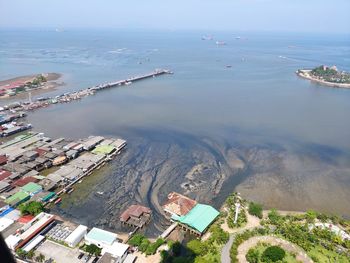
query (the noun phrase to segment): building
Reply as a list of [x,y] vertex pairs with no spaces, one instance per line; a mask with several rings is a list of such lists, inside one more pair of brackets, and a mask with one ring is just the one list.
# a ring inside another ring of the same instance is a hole
[[182,216],[172,215],[171,220],[178,222],[180,226],[181,226],[185,229],[190,231],[190,232],[198,235],[202,235],[206,230],[215,220],[219,215],[219,211],[209,205],[201,204],[195,204],[197,205],[186,214],[187,215]]
[[94,228],[91,229],[89,233],[85,235],[85,240],[88,245],[90,244],[94,244],[99,247],[102,248],[107,248],[111,246],[116,240],[117,238],[117,234],[94,227]]
[[15,250],[24,246],[25,245],[36,236],[46,227],[54,221],[55,217],[54,215],[42,212],[31,220],[30,222],[26,224],[21,228],[17,231],[17,234],[8,236],[5,241],[7,245],[10,249]]
[[139,205],[132,205],[126,209],[121,215],[120,217],[120,221],[124,224],[141,228],[147,223],[150,221],[151,215],[151,210],[150,208]]
[[117,150],[117,152],[121,151],[126,145],[127,144],[125,140],[121,139],[116,139],[118,140],[115,140],[114,144]]
[[14,220],[4,217],[0,217],[0,232],[2,232],[12,225],[14,222]]
[[83,225],[79,225],[65,240],[65,244],[66,243],[71,247],[75,247],[84,237],[87,233],[87,227]]
[[118,242],[114,242],[112,245],[105,248],[103,248],[101,253],[104,254],[108,253],[116,260],[113,262],[117,263],[121,263],[124,262],[125,258],[126,258],[129,247],[129,245]]
[[185,196],[175,192],[171,192],[168,196],[168,200],[166,202],[162,207],[166,214],[170,216],[175,215],[179,216],[183,216],[187,214],[197,203],[196,201]]
[[9,204],[9,205],[14,207],[30,199],[30,195],[25,192],[21,191],[18,192],[12,195],[5,200],[5,202]]
[[96,147],[92,152],[92,153],[97,154],[108,155],[112,153],[116,150],[116,148],[110,145],[100,145]]
[[22,187],[21,186],[22,191],[27,193],[28,194],[32,196],[33,195],[40,192],[41,190],[42,192],[42,186],[33,182],[30,182],[28,183]]

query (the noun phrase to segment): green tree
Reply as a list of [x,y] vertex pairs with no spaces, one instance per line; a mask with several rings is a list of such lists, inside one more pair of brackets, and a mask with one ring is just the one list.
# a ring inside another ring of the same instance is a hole
[[34,256],[34,250],[30,250],[27,254],[26,256],[28,259],[32,259]]
[[248,211],[249,213],[250,214],[257,217],[261,219],[263,216],[262,212],[263,210],[262,205],[257,203],[251,202],[249,205]]
[[20,248],[16,250],[16,253],[20,258],[25,259],[27,254],[28,253],[21,248]]
[[101,248],[100,248],[94,244],[89,244],[91,245],[87,245],[85,248],[85,251],[91,255],[99,256],[101,252]]
[[44,262],[45,260],[45,256],[44,255],[40,253],[39,255],[35,257],[35,260],[38,262]]
[[181,249],[181,243],[178,241],[177,241],[173,243],[171,247],[171,250],[174,256],[176,256],[180,255]]
[[306,219],[308,223],[314,223],[314,222],[317,217],[317,212],[312,210],[308,210],[306,213]]
[[128,243],[133,246],[140,246],[142,242],[146,237],[144,235],[140,234],[136,234],[134,235],[129,239]]
[[276,209],[271,209],[269,213],[268,212],[268,217],[272,225],[273,224],[275,225],[279,223],[282,218],[279,214]]
[[253,248],[251,248],[246,255],[246,260],[250,263],[258,263],[259,261],[259,259],[260,255],[258,250]]
[[196,239],[192,240],[187,243],[187,248],[196,255],[201,255],[205,254],[206,250],[206,248],[204,244],[200,241]]
[[44,207],[42,203],[37,201],[29,201],[31,202],[24,203],[19,206],[19,209],[22,215],[27,215],[29,214],[35,216],[44,211]]
[[285,252],[281,247],[277,246],[271,246],[267,248],[266,248],[262,255],[261,260],[264,262],[275,262],[280,261],[284,258],[286,253]]

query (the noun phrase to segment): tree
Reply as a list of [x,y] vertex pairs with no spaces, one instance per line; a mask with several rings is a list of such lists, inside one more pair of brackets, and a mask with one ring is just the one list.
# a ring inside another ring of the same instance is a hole
[[281,217],[277,211],[276,209],[271,209],[269,213],[268,212],[268,217],[272,225],[273,224],[275,225],[278,224],[281,219]]
[[312,210],[308,210],[306,213],[306,219],[308,223],[314,223],[314,222],[317,217],[317,212],[316,212]]
[[181,249],[181,243],[178,241],[177,241],[173,243],[171,247],[172,252],[174,256],[176,256],[180,255]]
[[187,243],[187,248],[196,255],[201,255],[205,254],[206,250],[206,248],[204,244],[200,241],[196,239],[192,240]]
[[21,248],[20,248],[16,250],[16,252],[19,257],[23,259],[26,257],[27,253],[26,251],[25,251]]
[[133,246],[140,246],[142,242],[146,237],[144,235],[140,234],[136,234],[134,235],[129,239],[128,243]]
[[31,202],[21,204],[19,207],[19,209],[22,215],[27,215],[29,214],[35,216],[44,211],[44,207],[42,203],[41,202],[33,201],[29,201]]
[[258,263],[259,261],[260,254],[258,250],[253,248],[251,248],[246,255],[246,260],[250,263]]
[[34,256],[34,250],[30,250],[27,254],[26,256],[28,259],[32,259]]
[[285,252],[281,247],[277,246],[271,246],[267,248],[266,248],[262,255],[261,260],[264,262],[275,262],[280,261],[284,258],[286,253]]
[[91,245],[87,245],[85,248],[85,251],[91,255],[99,256],[101,252],[101,248],[100,248],[94,244],[89,244]]
[[44,255],[40,253],[39,255],[35,257],[35,260],[38,262],[44,262],[45,260],[45,256]]
[[249,204],[249,208],[248,210],[249,214],[250,214],[257,217],[261,219],[263,216],[262,212],[263,210],[262,205],[257,203],[252,202]]

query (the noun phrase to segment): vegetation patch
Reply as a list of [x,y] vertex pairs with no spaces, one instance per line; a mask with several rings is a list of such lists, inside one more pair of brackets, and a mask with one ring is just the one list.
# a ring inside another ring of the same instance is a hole
[[140,234],[135,234],[128,242],[129,244],[133,246],[138,247],[139,250],[147,255],[151,255],[155,254],[158,248],[166,242],[161,238],[158,238],[154,243],[150,242],[144,235]]
[[24,203],[20,205],[18,207],[22,215],[30,215],[28,214],[35,216],[44,211],[44,207],[42,203],[41,202],[33,201],[29,201],[31,202]]
[[251,202],[249,205],[248,211],[250,215],[252,215],[257,217],[261,219],[262,219],[263,215],[263,209],[262,205],[257,203]]

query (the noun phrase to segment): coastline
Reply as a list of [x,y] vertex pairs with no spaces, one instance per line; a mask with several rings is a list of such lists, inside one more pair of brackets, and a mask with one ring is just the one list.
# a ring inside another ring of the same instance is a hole
[[350,84],[344,83],[338,83],[328,82],[324,80],[318,79],[313,77],[308,73],[312,71],[311,70],[305,69],[301,69],[297,71],[296,72],[296,73],[299,77],[310,80],[310,81],[318,83],[322,85],[335,88],[339,88],[350,89]]
[[[44,85],[34,89],[30,90],[33,96],[39,95],[48,92],[52,91],[61,86],[65,85],[65,83],[61,82],[56,82],[56,80],[60,79],[63,75],[59,73],[42,73],[42,75],[46,77],[47,80],[48,81],[42,84]],[[10,79],[0,81],[0,86],[2,86],[10,84],[17,81],[26,82],[32,81],[33,79],[39,75],[40,74],[33,74],[31,75],[21,76]],[[12,96],[7,95],[3,96],[0,96],[0,99],[6,100],[15,98],[18,99],[23,99],[27,97],[29,92],[29,91],[24,91]]]

